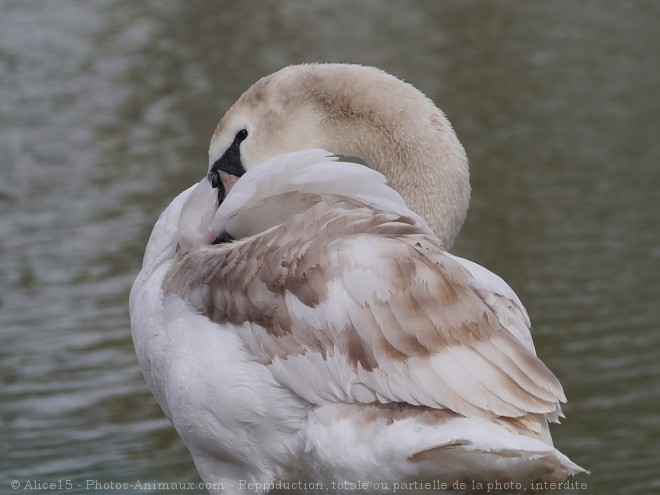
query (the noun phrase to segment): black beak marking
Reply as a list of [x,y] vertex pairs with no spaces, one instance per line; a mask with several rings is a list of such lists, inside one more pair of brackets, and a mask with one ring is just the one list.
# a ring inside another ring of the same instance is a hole
[[223,171],[234,176],[241,177],[246,171],[242,163],[240,152],[240,144],[245,138],[247,133],[244,135],[239,131],[231,145],[225,152],[213,165],[208,175],[208,179],[211,183],[213,188],[218,188],[218,199],[220,204],[224,200],[225,194],[224,187],[218,176],[218,171]]

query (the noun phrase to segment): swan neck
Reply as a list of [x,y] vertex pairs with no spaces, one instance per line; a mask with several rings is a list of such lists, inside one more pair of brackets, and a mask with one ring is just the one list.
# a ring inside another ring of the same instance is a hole
[[323,119],[324,127],[320,131],[325,138],[324,147],[333,153],[356,157],[387,177],[389,185],[400,193],[410,208],[424,218],[447,249],[451,247],[467,215],[470,197],[469,168],[465,151],[444,114],[429,100],[414,88],[413,101],[400,106],[394,106],[388,103],[373,102],[373,95],[361,95],[355,92],[351,108],[359,118],[347,118],[341,115]]

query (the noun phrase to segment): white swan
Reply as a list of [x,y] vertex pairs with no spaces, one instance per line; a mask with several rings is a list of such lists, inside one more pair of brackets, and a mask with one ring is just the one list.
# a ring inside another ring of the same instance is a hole
[[[553,447],[546,421],[557,421],[564,395],[558,380],[535,355],[527,312],[508,285],[487,269],[447,253],[462,224],[469,204],[468,166],[464,151],[444,115],[415,88],[375,68],[333,64],[292,66],[258,81],[224,115],[211,141],[209,176],[177,197],[158,219],[146,249],[143,266],[130,295],[131,322],[136,352],[148,385],[192,454],[200,474],[212,493],[265,492],[272,488],[317,490],[319,482],[330,493],[385,493],[404,488],[462,488],[473,491],[501,489],[530,492],[584,471]],[[332,154],[358,157],[383,174],[359,165],[337,161]],[[434,485],[413,485],[423,480]]]

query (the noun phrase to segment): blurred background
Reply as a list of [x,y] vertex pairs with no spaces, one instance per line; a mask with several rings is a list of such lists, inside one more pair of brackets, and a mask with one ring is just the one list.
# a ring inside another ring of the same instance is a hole
[[582,478],[591,494],[648,494],[660,490],[660,283],[660,62],[660,3],[652,1],[420,1],[408,0],[246,1],[156,0],[42,1],[0,0],[0,493],[11,493],[10,480],[74,481],[73,494],[85,491],[85,480],[121,483],[199,481],[192,460],[145,386],[133,352],[126,302],[152,225],[173,196],[201,178],[206,170],[208,141],[223,111],[255,80],[293,62],[336,61],[375,65],[408,81],[429,95],[449,116],[471,159],[473,198],[468,219],[453,251],[501,274],[518,293],[530,312],[538,354],[561,379],[569,399],[563,424],[552,427],[556,446],[593,474]]

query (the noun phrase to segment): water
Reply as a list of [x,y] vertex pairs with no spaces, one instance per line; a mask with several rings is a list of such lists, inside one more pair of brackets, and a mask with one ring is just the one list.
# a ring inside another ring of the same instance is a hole
[[[660,166],[660,67],[657,62],[659,4],[652,2],[412,2],[281,2],[69,1],[29,2],[2,0],[0,4],[0,380],[0,493],[11,493],[10,480],[72,483],[71,493],[82,493],[90,483],[198,482],[190,457],[147,390],[134,358],[127,315],[127,293],[140,265],[144,245],[157,214],[175,194],[205,173],[207,141],[224,109],[254,80],[287,64],[308,61],[344,61],[376,65],[415,84],[437,102],[450,117],[471,158],[473,199],[470,215],[454,251],[500,273],[517,291],[531,313],[538,353],[559,376],[569,397],[564,424],[553,429],[556,446],[591,471],[586,492],[597,494],[648,494],[660,489],[660,337],[657,331],[660,265]],[[122,493],[173,493],[173,491],[126,489]],[[31,493],[60,493],[55,486]]]

